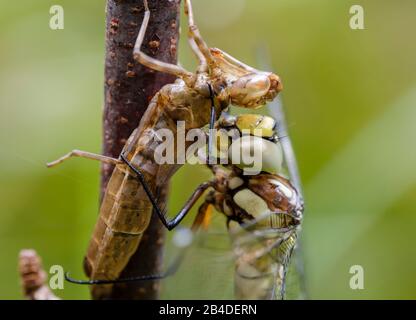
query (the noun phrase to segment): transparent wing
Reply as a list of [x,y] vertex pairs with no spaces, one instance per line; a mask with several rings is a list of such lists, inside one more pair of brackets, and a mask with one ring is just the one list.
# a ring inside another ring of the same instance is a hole
[[[208,231],[200,232],[196,235],[187,249],[179,268],[176,273],[162,281],[162,298],[167,299],[280,299],[283,285],[286,289],[289,298],[298,298],[296,279],[292,279],[292,272],[287,264],[290,260],[285,256],[288,252],[287,240],[290,236],[292,231],[285,233],[284,237],[272,237],[271,234],[276,235],[275,231],[264,230],[255,232],[242,229],[237,232],[233,229],[227,230],[224,216],[217,213]],[[174,243],[175,234],[168,242],[166,257],[166,261],[171,261],[183,250],[177,248]]]
[[285,299],[290,300],[301,300],[306,299],[306,292],[304,280],[303,267],[303,260],[302,251],[300,247],[296,247],[292,255],[290,263],[288,267],[288,271],[286,279],[286,294]]
[[233,260],[229,237],[226,230],[224,217],[220,214],[216,214],[208,231],[199,231],[194,237],[190,246],[185,249],[178,248],[175,244],[174,240],[176,231],[169,238],[166,245],[166,251],[165,260],[167,264],[180,254],[182,250],[186,250],[184,257],[176,273],[162,281],[162,299],[234,299],[233,278]]
[[[236,225],[239,231],[230,230],[232,234],[235,262],[236,267],[235,272],[235,288],[236,297],[240,299],[258,299],[267,300],[284,299],[286,295],[287,277],[291,255],[296,245],[297,231],[296,227],[291,227],[276,229],[265,229],[254,224],[246,228],[242,228],[238,225]],[[266,216],[265,219],[271,218]]]

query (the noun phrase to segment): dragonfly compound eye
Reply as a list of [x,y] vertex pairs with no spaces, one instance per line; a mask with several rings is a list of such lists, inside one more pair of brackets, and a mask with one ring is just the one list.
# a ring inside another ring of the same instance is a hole
[[236,121],[236,125],[240,132],[247,133],[251,135],[257,136],[265,138],[270,138],[276,134],[275,129],[276,122],[273,118],[266,116],[258,114],[242,114],[237,117]]
[[244,174],[249,175],[254,175],[264,171],[270,173],[277,173],[281,172],[283,160],[283,152],[280,143],[274,143],[260,137],[252,136],[243,136],[232,143],[229,150],[229,154],[230,162],[244,170]]
[[239,78],[231,85],[230,92],[231,102],[238,106],[249,108],[257,108],[262,106],[268,101],[273,100],[282,89],[281,83],[279,77],[273,74],[267,73],[252,73]]
[[272,73],[268,75],[271,83],[269,90],[265,97],[266,101],[272,101],[277,95],[277,94],[283,90],[283,87],[280,79],[279,76],[276,75]]
[[255,108],[261,106],[264,100],[263,98],[269,91],[271,84],[270,80],[267,74],[250,74],[237,79],[232,85],[230,91],[230,95],[232,103],[239,106],[251,108]]

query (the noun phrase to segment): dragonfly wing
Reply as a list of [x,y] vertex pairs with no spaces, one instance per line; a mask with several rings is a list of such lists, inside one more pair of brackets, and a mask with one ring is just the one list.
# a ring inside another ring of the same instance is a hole
[[[290,254],[293,249],[296,237],[296,230],[289,230],[283,235],[276,236],[276,230],[262,230],[258,232],[247,231],[242,228],[240,232],[235,232],[235,229],[227,230],[223,216],[217,215],[208,232],[199,232],[194,238],[191,245],[187,249],[183,259],[177,272],[163,281],[163,291],[162,298],[169,299],[281,299],[284,289],[288,287],[290,298],[295,296],[292,289],[292,279],[287,286],[286,281],[289,268]],[[174,246],[173,236],[168,243],[167,260],[172,260],[182,250]]]
[[236,298],[241,299],[259,299],[263,300],[268,299],[272,300],[285,298],[290,260],[293,250],[296,244],[297,233],[296,229],[279,230],[273,229],[263,229],[257,230],[253,224],[254,229],[247,230],[237,226],[240,230],[238,232],[232,231],[233,244],[235,263],[235,288]]
[[184,256],[176,273],[169,277],[163,280],[161,297],[165,299],[234,299],[234,285],[233,281],[234,267],[234,262],[230,239],[225,224],[225,220],[222,215],[217,214],[211,223],[210,228],[206,231],[201,230],[194,235],[192,242],[186,249],[178,248],[175,243],[175,236],[178,232],[176,229],[169,234],[166,249],[166,256],[165,260],[167,265],[185,250]]

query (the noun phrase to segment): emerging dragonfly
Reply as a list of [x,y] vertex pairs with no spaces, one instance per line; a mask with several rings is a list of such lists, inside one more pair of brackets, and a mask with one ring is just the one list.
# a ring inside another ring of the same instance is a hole
[[[209,48],[202,38],[193,18],[193,14],[190,0],[185,0],[185,12],[188,16],[189,30],[189,44],[199,61],[196,73],[192,73],[179,66],[155,60],[142,52],[141,47],[150,17],[148,2],[144,0],[145,14],[133,52],[134,58],[143,65],[155,70],[172,74],[178,78],[175,83],[164,86],[153,98],[137,129],[131,135],[118,159],[76,150],[49,164],[50,168],[74,156],[97,160],[115,165],[115,169],[109,182],[102,202],[99,219],[96,225],[84,262],[84,268],[87,275],[91,280],[89,284],[97,284],[106,282],[114,283],[139,245],[141,238],[149,223],[153,206],[158,209],[157,196],[159,192],[180,166],[179,164],[158,164],[155,160],[155,151],[162,142],[155,133],[158,129],[170,129],[176,138],[177,128],[177,121],[185,121],[185,132],[195,128],[201,128],[209,124],[212,128],[220,113],[228,108],[230,104],[247,108],[257,108],[274,99],[282,87],[279,77],[273,73],[260,71],[242,63],[219,49]],[[171,220],[167,219],[163,210],[157,209],[156,212],[166,228],[170,230],[177,226],[189,211],[190,207],[210,185],[205,183],[200,185],[180,212]],[[92,294],[95,299],[107,298],[112,289],[111,285],[92,285]]]
[[[242,154],[252,152],[253,147],[261,149],[262,155],[262,171],[254,175],[244,175],[245,165],[208,165],[214,176],[212,180],[208,182],[212,190],[208,193],[200,207],[192,229],[194,233],[200,226],[207,230],[211,215],[212,206],[226,217],[226,224],[232,245],[234,269],[234,297],[238,299],[283,299],[285,295],[286,280],[291,256],[296,245],[297,235],[303,215],[303,201],[297,191],[283,175],[283,152],[275,128],[275,122],[271,117],[250,114],[235,116],[224,114],[217,124],[220,129],[216,155],[220,160],[226,158],[232,158],[231,152],[235,150],[232,146],[235,142]],[[202,243],[210,233],[202,233]],[[209,281],[213,283],[215,275],[209,275]],[[222,259],[220,263],[226,263],[226,259]],[[243,136],[244,131],[251,133]]]
[[[258,115],[241,115],[235,118],[226,119],[222,126],[226,125],[228,129],[237,127],[240,132],[248,130],[255,136],[250,138],[258,148],[262,148],[262,172],[256,175],[244,176],[240,168],[232,165],[228,183],[229,189],[223,205],[215,204],[216,209],[226,214],[229,222],[228,227],[232,242],[235,259],[235,298],[240,299],[284,299],[287,274],[292,253],[296,245],[297,234],[303,215],[303,201],[298,193],[289,180],[284,177],[282,168],[283,156],[280,140],[286,138],[277,136],[276,123],[272,118]],[[245,212],[243,219],[233,219],[227,207],[227,202],[234,212]],[[252,150],[245,150],[243,142],[241,152],[249,152]]]

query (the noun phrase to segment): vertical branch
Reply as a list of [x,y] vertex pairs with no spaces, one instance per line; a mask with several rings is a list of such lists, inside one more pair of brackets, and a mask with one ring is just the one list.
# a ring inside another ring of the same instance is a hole
[[[175,80],[172,76],[151,70],[134,61],[133,56],[133,47],[144,15],[143,0],[107,0],[105,78],[105,100],[103,124],[103,153],[108,156],[118,157],[126,141],[132,132],[136,128],[152,97],[162,86]],[[143,49],[145,53],[157,59],[171,63],[177,63],[177,47],[179,31],[180,0],[149,0],[151,17],[143,45]],[[138,249],[123,272],[121,277],[160,273],[162,261],[162,248],[164,240],[164,230],[154,214],[151,223],[142,240]],[[155,299],[158,294],[158,286],[153,282],[115,285],[110,299]],[[102,168],[101,191],[101,199],[113,169],[112,165],[104,164]],[[168,190],[160,190],[165,196]]]

